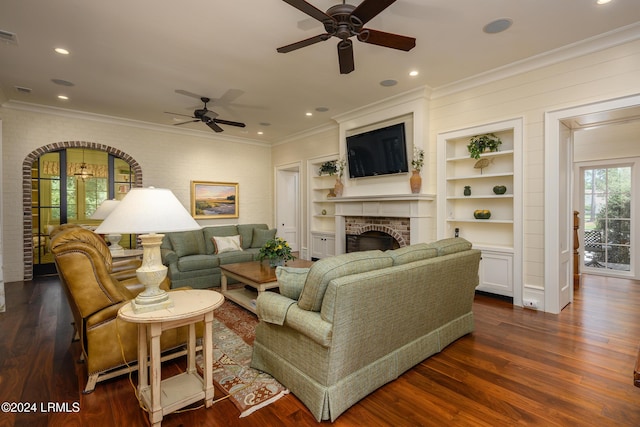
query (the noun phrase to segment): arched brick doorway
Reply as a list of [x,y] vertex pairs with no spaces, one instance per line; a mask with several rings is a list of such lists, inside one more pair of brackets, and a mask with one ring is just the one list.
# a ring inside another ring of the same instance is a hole
[[103,151],[118,157],[125,161],[130,165],[134,174],[133,187],[142,187],[142,171],[140,166],[136,160],[126,153],[118,149],[105,145],[97,143],[84,141],[66,141],[64,142],[57,142],[43,146],[33,151],[26,156],[23,163],[23,233],[24,280],[29,280],[33,279],[33,256],[34,252],[32,235],[33,219],[32,212],[31,171],[33,163],[39,159],[44,154],[69,148],[81,148],[93,150]]

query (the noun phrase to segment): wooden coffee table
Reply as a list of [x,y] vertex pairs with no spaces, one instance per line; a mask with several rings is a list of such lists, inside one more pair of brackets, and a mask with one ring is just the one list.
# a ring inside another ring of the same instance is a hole
[[[279,287],[275,274],[275,268],[270,268],[267,262],[255,261],[245,262],[221,265],[221,291],[224,296],[240,305],[255,314],[256,312],[255,301],[258,295],[266,290]],[[286,261],[286,266],[302,268],[309,267],[314,263],[311,261],[300,259]],[[227,282],[227,278],[232,278],[254,289],[247,289],[247,287],[229,290]]]

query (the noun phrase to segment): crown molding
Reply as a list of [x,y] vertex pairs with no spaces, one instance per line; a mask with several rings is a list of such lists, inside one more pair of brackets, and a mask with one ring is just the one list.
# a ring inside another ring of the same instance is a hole
[[66,109],[63,108],[30,103],[20,101],[10,100],[0,105],[3,108],[14,110],[53,115],[73,119],[84,120],[148,130],[153,131],[215,140],[220,141],[270,147],[271,144],[261,141],[231,136],[227,136],[204,131],[184,128],[177,128],[173,126],[153,123],[99,114]]
[[640,39],[640,22],[630,25],[552,50],[517,61],[453,83],[434,88],[430,99],[436,99],[479,86],[562,62],[624,44],[635,41]]

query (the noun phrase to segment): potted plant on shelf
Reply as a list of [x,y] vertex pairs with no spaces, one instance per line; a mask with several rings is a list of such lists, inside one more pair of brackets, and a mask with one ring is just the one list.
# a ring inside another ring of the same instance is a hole
[[481,154],[488,150],[492,152],[498,151],[499,147],[502,143],[501,139],[493,133],[477,135],[470,138],[470,142],[467,146],[471,158],[479,159]]
[[337,164],[336,160],[331,160],[333,161],[329,161],[322,163],[319,169],[319,174],[320,176],[324,175],[328,175],[332,176],[338,172]]
[[258,260],[268,259],[270,267],[275,267],[279,265],[281,266],[285,264],[285,261],[295,259],[292,253],[291,248],[287,241],[280,237],[276,237],[276,238],[268,240],[260,249],[258,256]]
[[421,170],[424,165],[424,150],[414,145],[412,164],[413,172],[410,181],[411,193],[416,194],[420,192],[422,180],[420,174]]

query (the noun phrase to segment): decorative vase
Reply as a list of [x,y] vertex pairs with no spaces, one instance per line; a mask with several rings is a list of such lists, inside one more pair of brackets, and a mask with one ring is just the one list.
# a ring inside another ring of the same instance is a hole
[[470,196],[471,194],[471,187],[469,186],[464,186],[464,193],[463,191],[464,196]]
[[340,178],[336,178],[336,182],[334,188],[334,190],[335,196],[340,197],[341,197],[343,193],[344,185],[341,180]]
[[418,170],[413,170],[412,176],[410,178],[410,182],[411,192],[414,194],[420,193],[422,181],[422,179]]
[[501,185],[497,185],[493,187],[493,192],[498,195],[502,195],[505,194],[507,189],[506,186]]
[[491,216],[491,212],[488,210],[475,210],[474,213],[474,218],[479,219],[489,219]]
[[284,266],[285,264],[285,260],[282,258],[270,258],[269,261],[269,266],[272,268],[274,268],[278,266]]
[[326,197],[328,198],[332,198],[336,197],[335,190],[334,188],[330,188],[329,191],[329,192]]

